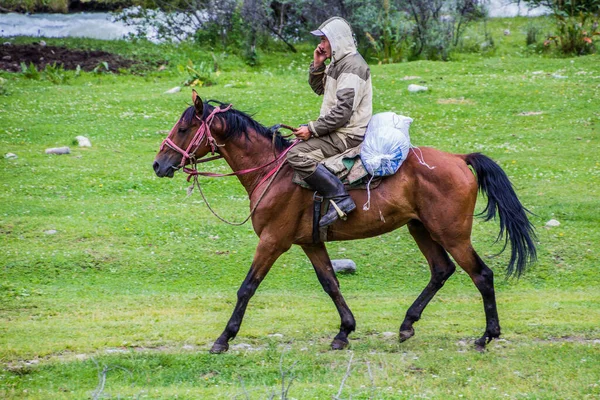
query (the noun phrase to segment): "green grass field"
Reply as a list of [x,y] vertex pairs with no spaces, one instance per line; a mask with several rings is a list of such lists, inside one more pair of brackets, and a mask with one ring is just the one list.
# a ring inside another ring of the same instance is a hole
[[[293,248],[279,260],[250,303],[241,331],[227,354],[214,356],[207,352],[231,315],[238,287],[248,270],[257,241],[250,225],[229,227],[212,216],[197,193],[186,198],[187,183],[182,173],[169,180],[155,177],[151,165],[162,139],[191,100],[189,87],[172,96],[163,93],[184,79],[175,66],[191,57],[210,59],[209,54],[186,47],[180,49],[75,40],[52,40],[76,46],[91,46],[170,60],[169,68],[142,76],[83,73],[60,85],[25,78],[19,74],[0,73],[6,93],[0,96],[0,151],[18,155],[17,159],[0,158],[0,397],[12,399],[147,398],[155,399],[282,398],[282,387],[291,383],[287,397],[299,399],[402,399],[406,398],[539,399],[600,398],[600,278],[598,256],[600,249],[600,142],[600,57],[554,58],[526,54],[521,47],[525,34],[513,25],[511,37],[501,37],[502,29],[518,20],[494,20],[498,49],[493,56],[461,55],[452,62],[416,62],[372,67],[375,112],[392,111],[413,117],[412,143],[459,153],[482,152],[496,160],[508,174],[537,229],[539,260],[520,280],[503,280],[507,254],[496,257],[498,223],[477,221],[473,230],[473,245],[496,274],[496,291],[503,335],[481,355],[471,345],[483,332],[485,322],[481,297],[465,273],[457,271],[424,312],[413,339],[399,345],[398,329],[407,309],[430,279],[427,264],[405,228],[375,239],[328,244],[331,258],[351,258],[359,265],[357,274],[339,276],[343,292],[358,322],[349,350],[334,353],[327,348],[338,328],[339,316],[300,249]],[[248,68],[234,56],[221,55],[222,66],[217,85],[198,89],[202,97],[219,99],[251,113],[263,124],[301,124],[318,115],[320,100],[306,84],[306,68],[312,53],[307,45],[299,55],[263,54],[261,69]],[[247,196],[235,178],[202,179],[208,197],[223,216],[240,221],[249,211]],[[47,147],[71,146],[72,154],[57,156],[43,154]],[[88,149],[72,144],[76,135],[89,136],[94,147]],[[421,83],[431,88],[427,93],[408,94],[409,83]],[[228,172],[227,165],[217,162],[205,166],[211,171]],[[552,218],[561,221],[559,227],[543,227]],[[477,210],[486,206],[481,197]]]

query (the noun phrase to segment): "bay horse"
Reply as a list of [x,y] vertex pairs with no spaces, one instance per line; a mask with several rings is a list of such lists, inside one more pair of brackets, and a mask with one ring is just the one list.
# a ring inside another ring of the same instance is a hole
[[[454,260],[470,277],[482,296],[486,321],[485,332],[474,344],[481,352],[489,342],[501,334],[496,304],[492,270],[483,261],[472,246],[470,238],[478,190],[487,195],[488,203],[482,213],[487,221],[499,215],[500,232],[497,240],[504,238],[504,249],[510,244],[511,253],[506,275],[520,275],[536,258],[534,229],[506,174],[493,160],[479,153],[451,154],[423,146],[422,157],[435,167],[424,167],[412,150],[396,174],[384,178],[378,187],[371,191],[371,208],[367,211],[358,209],[349,215],[346,221],[337,221],[329,227],[328,240],[336,241],[360,239],[380,235],[405,225],[429,264],[431,275],[430,281],[407,311],[399,330],[399,341],[405,341],[414,335],[413,324],[420,319],[423,310],[455,270]],[[217,338],[210,351],[218,354],[229,350],[228,342],[237,335],[249,301],[277,259],[293,245],[299,245],[308,257],[324,290],[334,302],[341,319],[340,329],[330,345],[332,349],[344,349],[348,344],[348,335],[355,330],[355,319],[343,296],[324,242],[313,242],[313,192],[292,182],[293,169],[281,157],[291,143],[254,120],[248,115],[216,101],[203,102],[194,90],[192,95],[193,105],[185,110],[161,146],[153,164],[157,177],[173,177],[176,170],[200,160],[209,153],[216,152],[228,163],[249,195],[253,228],[259,240],[250,269],[237,293],[237,303],[223,333]],[[267,186],[264,179],[272,169],[259,167],[274,159],[280,168]],[[368,198],[365,190],[352,190],[351,195],[356,204],[364,204]]]

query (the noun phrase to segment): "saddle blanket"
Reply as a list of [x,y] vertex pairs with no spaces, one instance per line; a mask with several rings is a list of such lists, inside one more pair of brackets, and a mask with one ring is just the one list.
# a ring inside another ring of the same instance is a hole
[[[323,160],[321,164],[325,166],[328,170],[335,174],[344,184],[348,190],[359,189],[366,189],[368,183],[371,178],[361,160],[360,156],[362,144],[356,147],[351,148],[340,154]],[[296,174],[294,173],[293,182],[303,187],[310,189],[309,185]],[[376,188],[381,182],[382,177],[375,177],[371,182],[370,189]]]

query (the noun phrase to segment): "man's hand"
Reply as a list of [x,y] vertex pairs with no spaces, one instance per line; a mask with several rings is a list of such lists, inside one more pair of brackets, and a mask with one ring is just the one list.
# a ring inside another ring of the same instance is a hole
[[314,52],[314,62],[313,64],[315,68],[317,68],[321,67],[324,63],[328,56],[326,52],[322,47],[320,43],[316,48]]
[[303,125],[293,131],[294,135],[299,139],[304,141],[308,140],[311,136],[311,133],[306,125]]

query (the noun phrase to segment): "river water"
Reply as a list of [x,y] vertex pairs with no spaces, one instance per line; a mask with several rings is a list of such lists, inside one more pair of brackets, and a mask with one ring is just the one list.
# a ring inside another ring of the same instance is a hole
[[[121,39],[136,31],[136,26],[127,26],[121,22],[114,21],[114,17],[109,13],[86,13],[64,14],[23,14],[9,13],[0,15],[0,37],[19,36],[50,37],[84,37],[109,40]],[[518,15],[535,16],[547,13],[546,9],[540,8],[531,10],[523,5],[519,6],[515,4],[506,5],[507,0],[490,0],[489,11],[491,17],[510,17]],[[149,32],[150,40],[154,36],[152,32]]]

